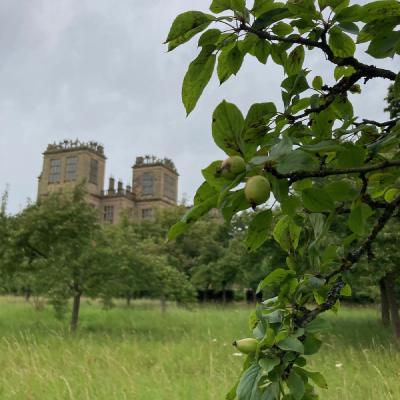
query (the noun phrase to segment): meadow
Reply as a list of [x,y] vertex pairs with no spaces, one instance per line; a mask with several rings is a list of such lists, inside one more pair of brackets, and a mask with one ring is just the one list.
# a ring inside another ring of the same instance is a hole
[[[233,339],[248,336],[247,321],[251,307],[245,305],[215,306],[197,306],[190,310],[170,306],[166,314],[162,314],[157,303],[143,301],[135,302],[129,307],[121,305],[105,311],[98,303],[87,300],[83,302],[79,332],[73,336],[68,333],[68,321],[56,321],[50,306],[38,311],[20,298],[5,297],[0,299],[0,400],[90,400],[125,400],[212,400],[223,399],[241,368],[242,357],[238,356],[231,344]],[[380,326],[376,308],[342,308],[338,316],[331,313],[328,317],[334,329],[320,354],[312,358],[311,366],[318,364],[329,383],[329,389],[320,393],[323,400],[394,400],[400,398],[400,348],[392,341],[390,332]]]

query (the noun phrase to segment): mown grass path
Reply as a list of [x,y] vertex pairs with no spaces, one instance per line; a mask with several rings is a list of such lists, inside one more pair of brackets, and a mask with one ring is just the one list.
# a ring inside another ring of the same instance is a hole
[[[120,306],[104,312],[98,304],[84,301],[79,333],[73,337],[68,332],[68,323],[55,320],[51,308],[36,311],[21,299],[3,298],[0,302],[0,400],[52,400],[73,399],[125,400],[221,400],[239,372],[242,359],[236,355],[231,343],[233,339],[248,336],[247,319],[251,308],[239,305],[226,307],[200,306],[190,311],[171,307],[163,316],[156,303],[136,302],[129,308]],[[392,342],[390,333],[379,326],[377,310],[371,309],[346,309],[342,310],[338,316],[328,316],[334,327],[334,334],[330,335],[323,351],[312,360],[326,376],[330,387],[320,395],[323,400],[400,400],[400,349]]]

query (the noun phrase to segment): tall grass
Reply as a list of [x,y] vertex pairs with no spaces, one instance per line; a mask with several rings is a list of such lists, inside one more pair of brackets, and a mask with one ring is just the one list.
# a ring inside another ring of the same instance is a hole
[[[3,298],[0,302],[0,400],[28,400],[91,399],[108,400],[207,400],[222,399],[240,370],[242,358],[237,356],[231,345],[233,339],[248,336],[247,319],[250,308],[245,306],[211,307],[197,307],[190,311],[171,306],[164,316],[156,304],[141,301],[129,307],[120,306],[105,312],[97,303],[84,301],[78,335],[71,336],[68,331],[68,321],[62,322],[55,320],[50,307],[37,312],[21,299]],[[372,309],[344,309],[336,316],[329,317],[334,327],[334,333],[328,336],[325,348],[311,360],[314,368],[322,369],[329,383],[329,390],[321,393],[321,399],[360,400],[400,399],[400,351],[392,341],[390,332],[381,328],[376,311]]]

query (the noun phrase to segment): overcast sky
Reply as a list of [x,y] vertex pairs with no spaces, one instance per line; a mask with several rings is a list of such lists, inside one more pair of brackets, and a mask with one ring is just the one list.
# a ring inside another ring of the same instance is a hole
[[[191,9],[206,10],[210,0],[0,0],[0,189],[2,193],[9,184],[9,210],[14,213],[24,207],[28,198],[36,199],[37,178],[41,170],[42,154],[48,143],[66,138],[98,141],[104,144],[107,157],[107,177],[111,174],[127,183],[131,180],[131,167],[137,155],[152,154],[173,158],[180,174],[179,197],[186,196],[190,200],[201,181],[200,168],[224,156],[212,142],[210,127],[212,109],[224,98],[239,105],[245,113],[251,103],[265,101],[280,101],[281,69],[268,62],[265,67],[248,57],[238,75],[220,87],[216,79],[212,81],[192,115],[187,119],[180,97],[181,83],[188,64],[196,55],[195,43],[184,46],[168,54],[162,44],[165,39],[171,22],[177,13]],[[388,83],[382,80],[374,80],[367,83],[366,98],[362,103],[355,97],[359,115],[371,118],[386,118],[381,111],[382,102]],[[313,52],[307,60],[308,65],[322,75],[332,76],[332,68],[327,66],[317,52]],[[379,65],[398,69],[398,59],[378,61]],[[367,55],[363,61],[373,62]]]

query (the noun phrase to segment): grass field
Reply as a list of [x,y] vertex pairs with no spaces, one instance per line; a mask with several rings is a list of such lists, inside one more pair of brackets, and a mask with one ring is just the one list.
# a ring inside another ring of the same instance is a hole
[[[247,318],[251,308],[245,306],[213,307],[197,307],[191,311],[170,307],[166,315],[161,315],[157,304],[143,302],[135,303],[129,308],[121,306],[105,312],[99,305],[85,301],[83,305],[79,333],[73,337],[68,332],[68,323],[55,320],[50,307],[38,312],[21,299],[1,298],[0,303],[0,400],[29,400],[95,399],[106,400],[211,400],[222,399],[237,375],[242,359],[236,355],[230,343],[233,339],[247,336]],[[377,310],[371,309],[347,309],[341,310],[338,317],[330,315],[334,330],[321,354],[312,358],[312,364],[319,366],[329,383],[329,390],[321,393],[322,400],[400,400],[400,350],[391,340],[391,333],[379,327]]]

